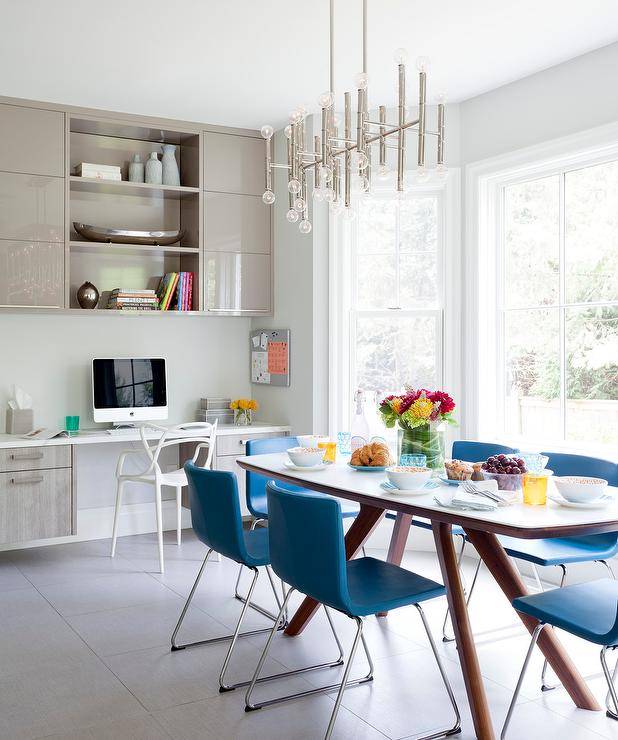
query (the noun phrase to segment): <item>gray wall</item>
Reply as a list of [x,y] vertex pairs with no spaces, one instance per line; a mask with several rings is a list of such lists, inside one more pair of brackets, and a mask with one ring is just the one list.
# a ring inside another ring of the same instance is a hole
[[[90,376],[90,359],[95,356],[167,356],[168,372],[170,422],[193,420],[200,397],[207,395],[245,395],[249,393],[248,338],[250,318],[121,316],[24,314],[0,314],[0,408],[3,414],[13,383],[20,385],[33,397],[36,426],[63,426],[66,414],[80,414],[82,427],[93,427]],[[4,415],[0,419],[0,432],[4,429]]]

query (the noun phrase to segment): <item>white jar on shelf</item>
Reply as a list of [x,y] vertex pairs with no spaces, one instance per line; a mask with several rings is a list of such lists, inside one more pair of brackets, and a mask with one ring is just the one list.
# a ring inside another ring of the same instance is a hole
[[161,162],[158,158],[158,153],[153,151],[146,163],[145,168],[145,182],[149,184],[162,184],[162,173],[163,167]]
[[179,170],[175,155],[176,146],[171,144],[162,144],[161,146],[163,154],[162,157],[162,181],[164,185],[180,186]]

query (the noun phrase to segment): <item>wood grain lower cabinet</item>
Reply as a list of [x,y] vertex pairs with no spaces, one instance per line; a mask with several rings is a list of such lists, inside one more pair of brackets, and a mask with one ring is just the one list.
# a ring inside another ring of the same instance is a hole
[[0,543],[13,543],[71,535],[72,531],[71,468],[59,468],[5,473],[0,473]]
[[204,256],[206,287],[206,307],[208,311],[233,312],[242,312],[248,314],[266,314],[272,311],[272,284],[271,276],[272,264],[270,255],[217,252],[206,252]]
[[61,308],[64,304],[64,244],[56,242],[13,241],[0,239],[0,306],[47,307]]

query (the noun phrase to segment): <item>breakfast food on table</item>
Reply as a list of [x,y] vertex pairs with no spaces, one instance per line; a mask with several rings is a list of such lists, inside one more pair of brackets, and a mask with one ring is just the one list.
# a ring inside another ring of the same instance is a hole
[[300,447],[295,447],[287,450],[288,457],[293,464],[299,467],[310,467],[318,465],[323,462],[325,450],[320,448]]
[[445,467],[448,479],[453,480],[468,480],[472,477],[473,469],[472,465],[464,461],[456,460],[445,460]]
[[522,488],[523,475],[528,472],[525,463],[523,459],[515,456],[508,456],[504,454],[489,457],[486,462],[482,464],[481,468],[485,479],[490,479],[497,480],[499,490],[518,490]]
[[382,442],[377,441],[372,443],[367,444],[353,452],[350,462],[351,466],[364,467],[386,467],[393,463],[388,446]]
[[408,466],[393,466],[387,468],[386,473],[389,481],[396,489],[413,491],[421,489],[431,477],[432,471],[428,467]]

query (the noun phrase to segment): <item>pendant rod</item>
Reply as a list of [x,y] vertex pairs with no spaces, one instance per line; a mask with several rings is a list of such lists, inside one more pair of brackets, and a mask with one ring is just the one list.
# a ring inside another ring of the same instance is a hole
[[334,0],[330,0],[329,11],[329,34],[330,38],[329,59],[329,91],[334,93]]
[[363,25],[362,36],[362,72],[367,74],[367,8],[368,0],[363,0],[363,4],[362,21]]

